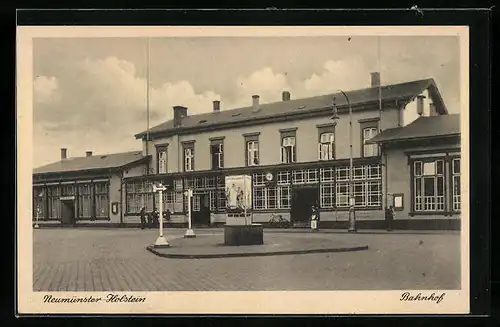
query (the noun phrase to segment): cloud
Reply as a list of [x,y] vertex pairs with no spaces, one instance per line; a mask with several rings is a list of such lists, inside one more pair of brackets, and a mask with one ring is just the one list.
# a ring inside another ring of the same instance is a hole
[[[48,76],[37,76],[34,81],[34,116],[35,120],[34,139],[35,150],[34,161],[35,166],[58,160],[60,147],[67,147],[70,156],[84,155],[85,151],[90,150],[96,153],[116,152],[141,149],[141,142],[134,139],[133,135],[146,129],[147,83],[145,76],[139,74],[136,67],[132,62],[111,56],[100,59],[85,59],[64,67],[64,71],[53,72]],[[150,122],[152,126],[172,118],[172,107],[176,105],[187,106],[189,115],[212,111],[212,100],[221,100],[221,110],[252,105],[251,95],[259,94],[261,103],[281,101],[281,91],[288,90],[293,98],[312,96],[334,92],[338,89],[346,90],[368,87],[370,83],[370,72],[377,70],[376,60],[367,60],[361,56],[352,56],[345,59],[325,61],[320,69],[303,79],[268,66],[229,80],[224,84],[224,93],[213,90],[195,90],[194,81],[186,80],[167,81],[150,86]],[[434,76],[446,99],[456,100],[456,93],[447,81],[454,76],[453,57],[435,54],[429,57],[427,66],[420,64],[425,53],[414,59],[409,51],[387,56],[381,67],[382,84],[386,84]],[[218,78],[228,78],[223,73]],[[169,79],[167,73],[164,80]]]
[[[87,150],[106,152],[116,152],[142,148],[140,142],[135,140],[133,135],[146,129],[147,84],[145,78],[137,75],[134,64],[114,57],[95,60],[87,59],[78,62],[58,79],[54,77],[40,76],[34,80],[34,114],[35,118],[34,141],[35,148],[47,150],[36,152],[34,156],[35,166],[56,160],[60,147],[67,147],[69,154],[82,154]],[[150,110],[151,124],[159,123],[172,118],[172,106],[183,105],[189,108],[190,113],[200,113],[212,110],[212,101],[221,97],[212,91],[196,92],[188,81],[180,81],[173,83],[165,83],[155,88],[150,88]]]
[[33,89],[34,93],[33,95],[35,103],[49,103],[55,101],[55,96],[58,85],[57,79],[54,77],[41,76],[37,76],[34,81],[34,87]]
[[281,94],[282,91],[292,89],[287,80],[287,76],[283,73],[274,72],[272,68],[266,67],[251,73],[247,76],[239,76],[233,84],[233,97],[227,104],[228,108],[252,106],[252,95],[259,95],[261,103],[274,102],[280,100]]

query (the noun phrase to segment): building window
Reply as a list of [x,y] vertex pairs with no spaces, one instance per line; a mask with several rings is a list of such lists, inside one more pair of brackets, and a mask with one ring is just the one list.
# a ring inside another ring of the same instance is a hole
[[247,166],[254,166],[259,164],[259,142],[257,141],[248,141],[247,144]]
[[58,220],[62,217],[60,212],[61,208],[60,206],[61,204],[60,200],[61,192],[61,188],[58,186],[50,186],[47,188],[48,202],[48,218],[51,220]]
[[457,158],[452,160],[452,176],[453,198],[453,211],[460,211],[461,209],[461,168],[460,166],[461,162],[460,158]]
[[445,207],[444,176],[444,160],[436,160],[427,162],[421,161],[415,161],[413,169],[414,181],[414,210],[417,212],[421,212],[444,211]]
[[363,131],[363,152],[362,157],[378,156],[378,145],[376,144],[367,144],[367,141],[376,136],[377,132],[377,128],[373,127],[368,127],[370,128],[364,128]]
[[138,214],[143,206],[147,212],[151,212],[154,208],[154,196],[152,187],[152,183],[148,181],[134,181],[132,182],[127,182],[126,189],[126,210],[127,214]]
[[[370,165],[366,166],[353,166],[353,196],[355,201],[354,206],[360,208],[360,207],[371,208],[380,207],[382,199],[382,188],[380,166],[378,165]],[[335,205],[339,208],[345,208],[349,207],[349,167],[336,167],[335,200]],[[329,196],[328,193],[325,197]]]
[[168,151],[167,145],[157,146],[157,168],[158,174],[166,174],[168,171],[168,165],[167,161]]
[[321,182],[331,182],[335,180],[335,168],[322,168],[320,171]]
[[223,140],[222,138],[219,138],[215,139],[211,139],[210,151],[211,157],[211,161],[212,169],[219,169],[224,167],[224,161],[223,144]]
[[281,163],[291,163],[296,162],[296,141],[295,137],[285,137],[282,139],[281,152]]
[[280,157],[280,162],[285,164],[292,163],[296,162],[296,156],[297,152],[296,147],[296,132],[297,128],[290,128],[286,129],[279,130],[281,137]]
[[253,210],[290,209],[290,193],[291,193],[289,184],[290,180],[290,172],[277,172],[277,186],[266,186],[265,182],[264,173],[253,174]]
[[95,214],[96,218],[109,218],[109,187],[108,183],[94,183],[95,191],[95,210],[96,210]]
[[332,132],[325,132],[327,133],[322,133],[321,132],[318,146],[318,150],[319,160],[331,160],[335,159],[334,146],[334,133]]
[[334,208],[335,204],[335,184],[333,183],[329,183],[327,184],[321,184],[320,187],[320,207],[323,208]]
[[243,134],[244,138],[245,146],[245,158],[246,166],[254,166],[259,165],[259,137],[260,133],[256,132],[258,133],[251,133]]
[[93,197],[92,190],[92,184],[88,183],[83,184],[79,184],[78,189],[78,217],[81,219],[90,219],[92,216],[93,200],[92,202]]
[[184,171],[188,172],[194,170],[194,163],[195,153],[194,142],[185,142],[187,143],[183,143],[184,161]]

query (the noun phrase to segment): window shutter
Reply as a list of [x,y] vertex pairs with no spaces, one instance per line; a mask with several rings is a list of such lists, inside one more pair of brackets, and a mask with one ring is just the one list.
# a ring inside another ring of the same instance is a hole
[[295,146],[291,146],[290,149],[291,153],[290,156],[290,160],[291,162],[295,162],[296,160],[295,156],[296,154],[296,150]]
[[281,160],[280,158],[281,163],[285,163],[286,153],[285,154],[286,150],[285,147],[281,146]]
[[320,142],[318,145],[318,158],[319,160],[323,160],[322,151],[322,145]]

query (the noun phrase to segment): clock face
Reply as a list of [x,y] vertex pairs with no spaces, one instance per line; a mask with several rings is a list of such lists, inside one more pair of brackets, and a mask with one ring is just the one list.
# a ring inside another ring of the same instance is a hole
[[267,173],[266,176],[267,181],[271,181],[273,178],[273,177],[272,173]]

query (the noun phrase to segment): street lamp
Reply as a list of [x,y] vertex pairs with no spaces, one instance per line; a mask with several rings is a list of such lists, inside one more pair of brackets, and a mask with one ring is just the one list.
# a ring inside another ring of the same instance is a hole
[[41,210],[40,206],[40,202],[43,198],[43,196],[44,194],[42,190],[41,192],[37,194],[38,199],[36,207],[36,222],[34,226],[34,228],[39,228],[39,224],[38,224],[40,212]]
[[[353,142],[352,133],[352,108],[348,97],[345,92],[339,89],[340,90],[336,90],[341,93],[346,99],[349,111],[349,192],[349,225],[348,232],[356,232],[355,208],[354,207],[355,203],[355,199],[353,193],[353,147],[352,140]],[[339,119],[338,114],[338,109],[336,105],[336,98],[334,95],[333,100],[333,116],[331,117],[335,122]]]
[[38,200],[36,206],[36,221],[34,227],[35,228],[39,228],[39,223],[38,225],[40,210],[40,201],[43,197],[43,191],[37,194]]

